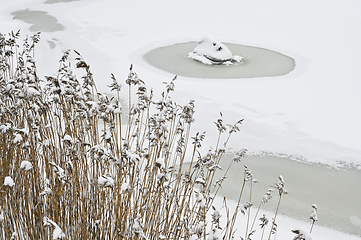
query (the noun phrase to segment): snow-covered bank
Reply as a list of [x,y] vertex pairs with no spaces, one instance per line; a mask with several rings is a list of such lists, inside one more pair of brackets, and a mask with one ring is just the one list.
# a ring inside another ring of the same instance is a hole
[[[303,157],[310,161],[334,165],[343,164],[361,164],[361,115],[359,107],[361,89],[359,66],[361,60],[356,53],[361,52],[360,46],[361,36],[358,32],[361,21],[359,15],[360,3],[356,1],[310,1],[292,2],[281,0],[274,2],[262,0],[253,2],[231,1],[224,3],[213,1],[185,1],[170,3],[164,0],[126,2],[111,0],[103,0],[77,1],[65,3],[47,4],[39,0],[30,1],[21,0],[8,2],[0,9],[0,24],[2,32],[19,29],[28,34],[30,25],[12,18],[11,12],[27,9],[34,11],[43,11],[54,17],[65,27],[65,31],[44,33],[38,51],[38,63],[41,73],[49,74],[55,72],[61,51],[70,48],[78,50],[90,64],[101,90],[110,82],[110,72],[114,73],[118,79],[126,79],[129,65],[133,63],[140,77],[157,91],[163,86],[162,82],[171,80],[174,76],[160,71],[156,72],[142,60],[142,56],[150,47],[171,41],[196,40],[205,35],[213,36],[223,42],[230,42],[267,48],[286,54],[296,60],[296,69],[286,76],[267,78],[243,79],[225,79],[209,80],[179,77],[176,83],[175,99],[183,104],[191,98],[196,100],[196,116],[195,131],[207,130],[208,135],[216,135],[213,123],[221,110],[226,121],[232,123],[241,118],[245,118],[241,134],[231,142],[233,148],[247,148],[253,151],[266,151]],[[339,239],[336,234],[329,236],[325,233],[317,239]],[[232,20],[220,21],[218,19],[228,19],[232,15]]]

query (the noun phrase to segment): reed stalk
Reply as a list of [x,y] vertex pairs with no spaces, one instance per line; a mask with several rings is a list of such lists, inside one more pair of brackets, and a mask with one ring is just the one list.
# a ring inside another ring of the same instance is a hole
[[[99,93],[89,66],[78,51],[65,51],[59,62],[59,70],[53,75],[40,80],[34,58],[36,44],[40,39],[39,33],[24,40],[22,45],[18,44],[20,32],[7,34],[0,34],[0,182],[0,239],[9,239],[15,235],[22,239],[193,239],[207,239],[210,234],[218,232],[221,224],[210,224],[210,212],[221,185],[234,161],[228,166],[221,180],[215,181],[215,174],[225,153],[231,134],[238,131],[243,119],[232,125],[223,123],[223,116],[215,122],[219,132],[215,142],[215,148],[205,156],[200,155],[205,133],[192,134],[191,128],[194,118],[195,105],[193,99],[181,106],[171,99],[176,77],[167,83],[159,101],[153,99],[153,93],[139,77],[131,66],[125,83],[128,89],[123,97],[122,88],[112,73],[108,93]],[[234,227],[239,210],[244,187],[249,178],[246,172],[236,209],[232,217],[227,213],[227,222],[223,232],[223,237],[230,239],[234,232]],[[250,221],[250,209],[248,209],[246,237]],[[249,200],[253,201],[251,190]]]

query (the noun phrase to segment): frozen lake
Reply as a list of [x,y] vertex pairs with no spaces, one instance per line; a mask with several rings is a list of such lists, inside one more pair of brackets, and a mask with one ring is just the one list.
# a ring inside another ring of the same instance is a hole
[[[252,118],[264,124],[261,132],[257,126],[247,131],[251,139],[275,142],[280,146],[293,147],[301,152],[311,151],[308,145],[298,146],[291,132],[297,132],[296,138],[308,139],[312,137],[343,144],[354,149],[360,137],[359,91],[359,58],[353,53],[359,50],[360,35],[356,34],[359,24],[358,3],[350,4],[332,2],[327,5],[305,1],[294,3],[264,1],[245,4],[232,0],[224,11],[218,11],[218,6],[203,1],[189,3],[199,13],[184,17],[189,9],[187,1],[168,4],[164,1],[155,1],[138,3],[115,1],[44,0],[40,1],[19,1],[17,9],[11,8],[8,19],[4,20],[7,15],[1,14],[3,26],[20,20],[31,25],[29,30],[33,32],[42,31],[42,41],[58,38],[59,43],[49,55],[49,50],[37,52],[47,60],[50,54],[59,57],[64,48],[76,48],[88,58],[94,56],[89,63],[94,67],[106,65],[117,71],[121,68],[126,70],[115,75],[126,76],[127,68],[133,60],[129,57],[141,47],[154,42],[172,39],[198,39],[200,34],[211,34],[216,37],[225,37],[227,42],[240,40],[248,45],[263,46],[259,48],[226,43],[232,53],[243,56],[245,62],[232,66],[206,66],[188,58],[187,54],[196,46],[197,42],[186,42],[157,48],[145,54],[144,59],[155,68],[174,74],[196,78],[237,78],[264,77],[261,81],[257,79],[242,83],[229,82],[231,88],[222,92],[222,84],[213,82],[212,86],[223,96],[224,104],[234,112],[239,112],[237,104],[244,104],[252,110],[244,113],[245,120]],[[284,158],[267,156],[248,156],[243,161],[260,182],[255,187],[255,205],[279,174],[284,176],[289,195],[281,202],[281,213],[309,223],[310,205],[316,203],[319,208],[319,224],[344,232],[361,236],[361,171],[354,168],[345,168],[338,170],[317,164],[308,164]],[[214,94],[208,94],[209,84],[203,90],[191,81],[181,79],[177,84],[185,98],[205,99],[206,104],[199,106],[210,112],[208,106],[219,107]],[[221,193],[231,199],[235,199],[240,187],[239,181],[244,169],[240,166],[231,170]],[[167,81],[169,76],[163,76],[138,64],[142,77],[151,83]],[[212,19],[204,15],[209,12],[218,13],[223,20],[230,15],[238,16],[241,8],[243,21],[227,22],[227,28],[216,19]],[[280,125],[285,122],[292,126],[284,136],[285,140],[272,134],[277,131],[283,138],[283,128],[277,129],[266,136],[264,129],[269,129],[269,121]],[[320,158],[326,159],[338,152],[336,148],[324,147],[310,141],[310,146],[322,149]],[[274,211],[274,200],[265,206],[267,210]],[[104,78],[97,81],[100,86],[108,84]],[[100,60],[103,55],[112,60],[108,62]],[[283,76],[287,78],[266,78],[266,76]],[[236,88],[245,90],[242,94],[235,92]],[[192,88],[197,89],[196,96],[192,95]],[[225,166],[230,159],[226,159],[222,162]],[[264,145],[265,151],[273,150]],[[303,69],[296,74],[294,69]],[[102,76],[109,77],[109,71]],[[205,6],[210,11],[203,11]],[[290,57],[281,53],[286,52]]]
[[224,43],[234,55],[239,55],[243,57],[243,59],[240,63],[227,66],[228,65],[206,65],[189,58],[187,54],[193,50],[197,46],[198,42],[188,42],[184,43],[178,43],[173,45],[157,48],[150,51],[144,55],[144,59],[153,66],[173,74],[189,77],[206,78],[243,78],[275,76],[285,75],[295,68],[295,62],[292,58],[277,52],[261,48],[228,43]]

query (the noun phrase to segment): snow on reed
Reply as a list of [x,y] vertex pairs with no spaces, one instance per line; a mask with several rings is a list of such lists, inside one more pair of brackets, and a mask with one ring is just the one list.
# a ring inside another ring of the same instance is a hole
[[[242,234],[245,240],[267,236],[273,240],[277,231],[276,215],[282,198],[286,193],[284,180],[280,175],[279,182],[272,187],[278,191],[278,201],[272,221],[265,216],[259,218],[258,212],[251,214],[251,206],[255,204],[251,194],[244,193],[245,185],[252,187],[257,181],[246,166],[239,182],[242,187],[237,206],[231,210],[225,201],[223,206],[215,206],[214,201],[230,168],[241,162],[246,150],[239,151],[226,170],[222,170],[218,165],[225,153],[230,136],[240,131],[243,119],[233,124],[225,124],[222,113],[215,123],[218,133],[214,148],[203,154],[202,145],[206,133],[192,133],[191,126],[194,121],[195,101],[191,100],[183,105],[173,102],[171,95],[175,85],[176,77],[167,83],[158,100],[153,99],[154,93],[130,66],[124,93],[115,76],[111,74],[110,94],[98,93],[89,65],[76,50],[65,51],[59,62],[59,69],[55,75],[39,79],[34,58],[36,44],[40,39],[40,35],[36,34],[19,43],[20,32],[12,32],[6,35],[0,34],[0,157],[0,178],[4,183],[0,189],[0,238],[39,239],[167,239],[231,239]],[[268,191],[259,206],[268,203],[271,198],[272,191]],[[245,217],[246,223],[240,227],[235,220],[240,216]],[[225,171],[220,179],[215,178],[215,171]],[[260,229],[256,227],[256,220],[261,221]]]

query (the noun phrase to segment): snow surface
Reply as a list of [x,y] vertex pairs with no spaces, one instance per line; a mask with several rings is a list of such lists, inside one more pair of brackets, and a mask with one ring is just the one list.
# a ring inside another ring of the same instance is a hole
[[[347,164],[361,164],[361,116],[360,106],[361,86],[359,67],[361,59],[358,55],[361,51],[360,16],[361,2],[356,0],[338,1],[315,0],[293,1],[280,0],[270,1],[264,0],[248,1],[230,0],[225,2],[200,0],[196,1],[185,0],[171,3],[165,0],[144,1],[88,0],[51,4],[44,4],[44,0],[5,1],[0,10],[0,30],[4,33],[21,28],[23,34],[33,34],[28,30],[30,25],[12,17],[11,12],[26,9],[37,11],[44,11],[53,16],[65,27],[64,31],[42,33],[42,40],[38,46],[36,56],[40,74],[51,74],[56,71],[61,52],[66,49],[73,48],[80,52],[90,65],[100,90],[106,90],[106,85],[111,84],[110,73],[114,73],[118,80],[126,79],[130,64],[133,63],[134,69],[142,79],[157,92],[164,90],[162,82],[170,80],[174,77],[149,65],[142,59],[143,54],[154,48],[181,42],[194,41],[205,35],[212,36],[221,41],[265,48],[279,52],[294,58],[296,62],[296,69],[284,76],[246,79],[201,79],[178,76],[173,97],[179,104],[185,104],[191,99],[196,99],[196,111],[194,131],[207,131],[207,139],[214,139],[217,133],[213,123],[219,116],[221,110],[226,121],[233,123],[242,118],[246,119],[241,127],[241,133],[230,141],[232,148],[247,148],[251,151],[262,151],[302,157],[311,162],[320,162],[332,165]],[[313,239],[361,239],[327,229],[317,228],[317,224],[313,233]],[[278,224],[292,225],[295,221],[287,219]],[[205,142],[211,146],[215,142]]]

